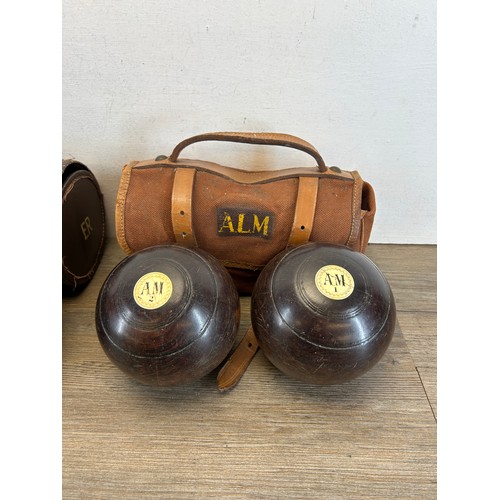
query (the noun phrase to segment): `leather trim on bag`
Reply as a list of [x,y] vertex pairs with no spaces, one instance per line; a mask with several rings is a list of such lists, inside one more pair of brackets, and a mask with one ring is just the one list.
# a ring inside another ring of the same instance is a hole
[[308,242],[311,234],[314,221],[316,206],[319,181],[318,177],[299,177],[299,183],[294,218],[288,244],[290,246],[296,246]]
[[125,231],[125,204],[133,167],[139,162],[135,161],[123,166],[121,178],[116,199],[115,212],[115,228],[117,241],[122,249],[126,254],[130,254],[134,251],[129,246],[126,240]]
[[181,245],[190,247],[196,246],[196,239],[193,231],[192,216],[192,197],[194,181],[196,173],[196,169],[184,169],[176,169],[174,177],[172,192],[172,201],[171,216],[174,235],[177,243]]
[[266,183],[271,182],[277,179],[296,178],[300,176],[308,176],[321,178],[323,177],[336,178],[347,181],[354,181],[351,172],[345,171],[336,172],[331,170],[324,172],[319,172],[313,167],[303,167],[261,171],[250,171],[233,168],[206,161],[182,159],[175,163],[164,162],[164,160],[156,162],[153,160],[142,161],[137,163],[134,168],[141,169],[166,167],[167,168],[196,168],[197,170],[204,171],[244,184]]

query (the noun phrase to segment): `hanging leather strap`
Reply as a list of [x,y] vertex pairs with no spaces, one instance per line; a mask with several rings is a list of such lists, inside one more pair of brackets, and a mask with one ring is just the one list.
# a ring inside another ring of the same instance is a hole
[[196,246],[196,239],[193,231],[192,216],[192,198],[193,188],[196,170],[189,168],[177,168],[175,172],[172,191],[171,214],[174,235],[177,243],[181,245],[191,247]]
[[245,372],[256,353],[259,347],[258,342],[251,326],[233,353],[220,371],[217,378],[217,385],[220,392],[225,392],[235,387]]
[[289,246],[296,246],[308,242],[310,237],[314,221],[319,181],[318,177],[299,177],[299,183],[296,202],[294,219],[288,243]]

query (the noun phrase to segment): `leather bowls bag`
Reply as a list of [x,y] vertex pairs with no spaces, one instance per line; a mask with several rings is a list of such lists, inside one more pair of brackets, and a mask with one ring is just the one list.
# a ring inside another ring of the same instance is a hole
[[98,337],[102,347],[109,359],[126,374],[143,383],[155,386],[168,386],[189,383],[207,375],[222,362],[234,344],[239,322],[239,297],[234,284],[227,270],[212,256],[201,250],[194,250],[174,245],[162,245],[145,249],[123,259],[111,272],[103,284],[97,300],[95,321]]
[[[168,157],[161,155],[152,160],[133,161],[124,166],[116,199],[116,233],[118,242],[126,254],[157,244],[175,243],[194,248],[201,248],[215,256],[229,270],[240,292],[250,296],[257,276],[270,259],[289,246],[321,241],[343,245],[364,252],[369,240],[376,211],[375,193],[371,185],[363,179],[357,171],[342,170],[335,166],[328,166],[314,146],[301,138],[287,134],[274,133],[216,132],[189,137],[176,145]],[[291,148],[306,153],[315,160],[317,166],[269,169],[260,163],[250,171],[238,165],[226,166],[207,161],[179,157],[189,145],[213,141]]]
[[389,284],[377,266],[365,255],[345,247],[326,243],[309,243],[279,254],[264,268],[256,283],[252,298],[252,325],[260,346],[268,359],[284,373],[303,382],[315,384],[336,384],[346,382],[365,373],[377,363],[386,351],[392,339],[396,321],[395,303]]

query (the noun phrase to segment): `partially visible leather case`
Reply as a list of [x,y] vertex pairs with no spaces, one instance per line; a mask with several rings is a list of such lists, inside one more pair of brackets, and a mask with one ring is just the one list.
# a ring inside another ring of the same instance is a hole
[[105,244],[105,212],[102,192],[96,178],[87,166],[73,159],[62,160],[62,296],[73,296],[79,294],[93,278],[101,260]]

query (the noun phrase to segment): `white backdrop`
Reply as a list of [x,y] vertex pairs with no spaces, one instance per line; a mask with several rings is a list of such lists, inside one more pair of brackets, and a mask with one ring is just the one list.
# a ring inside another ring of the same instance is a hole
[[[358,172],[373,185],[377,199],[377,213],[371,239],[375,243],[436,243],[436,1],[427,0],[359,0],[355,1],[333,0],[202,0],[63,0],[62,158],[75,157],[92,169],[104,193],[110,234],[114,236],[114,203],[122,166],[132,160],[142,160],[169,153],[180,140],[199,133],[217,131],[267,131],[289,133],[306,139],[319,150],[327,164]],[[315,165],[310,156],[283,148],[207,143],[190,146],[181,156],[204,159],[242,168],[277,168],[294,165]]]

